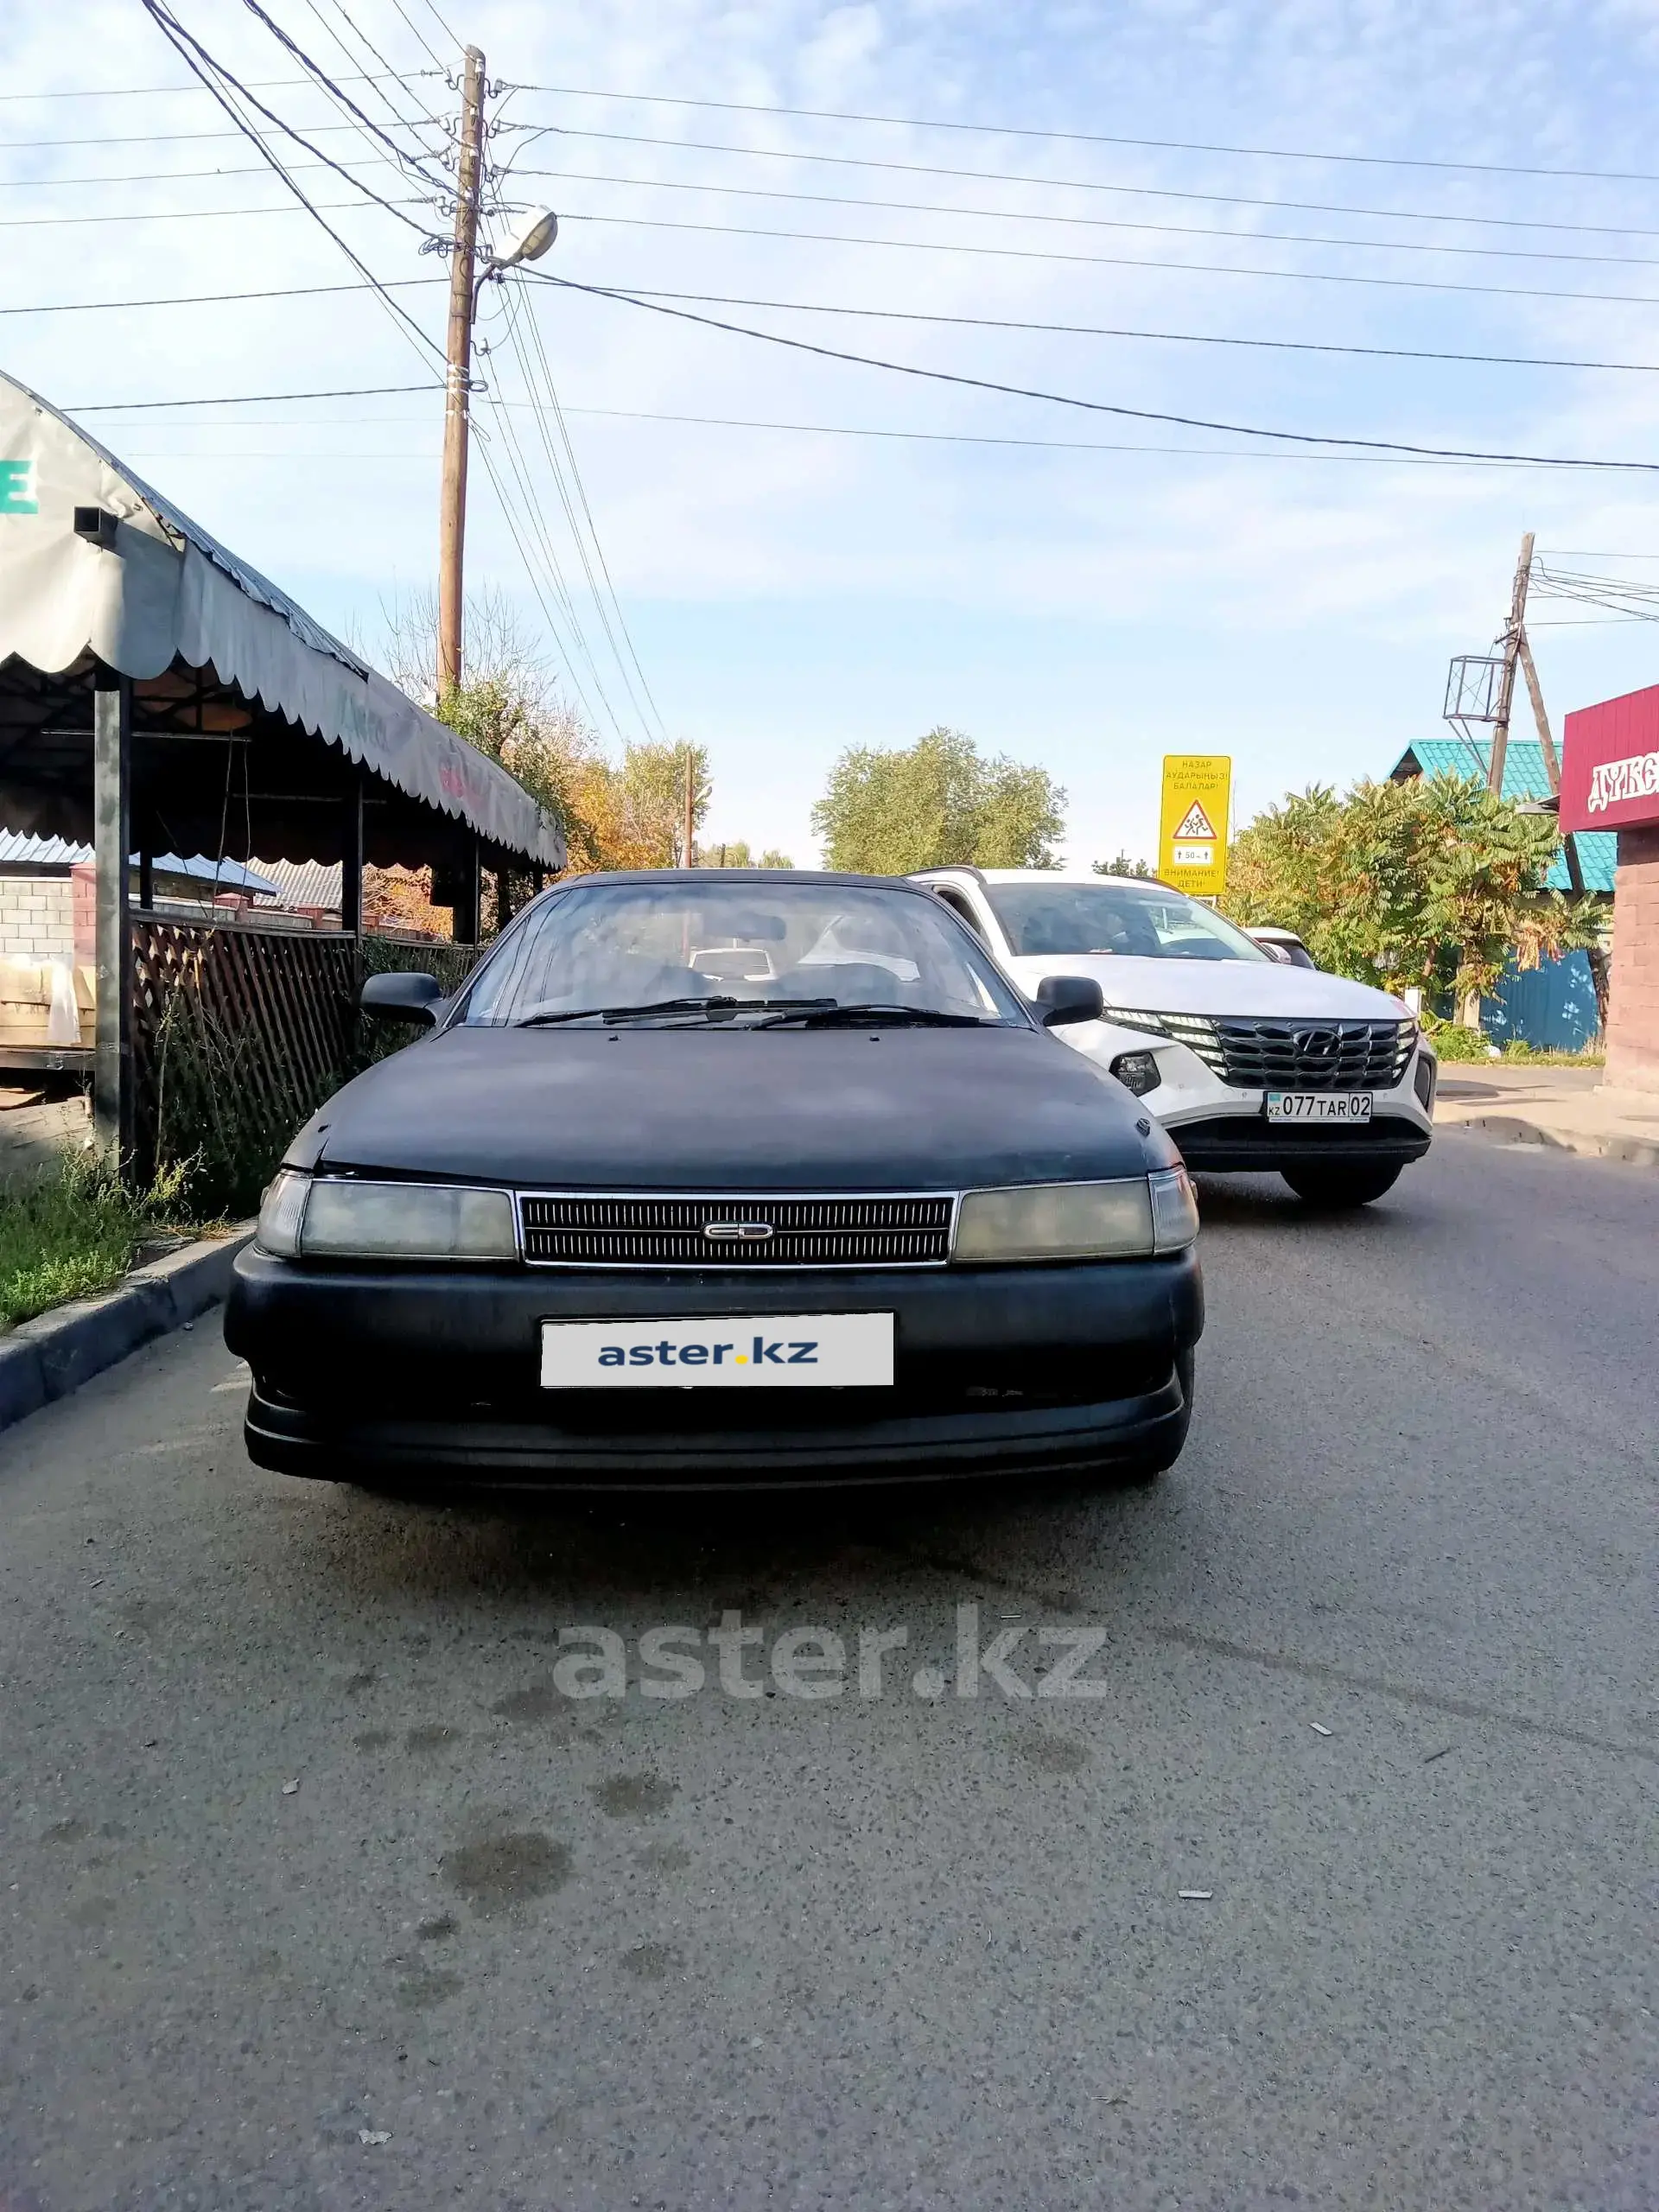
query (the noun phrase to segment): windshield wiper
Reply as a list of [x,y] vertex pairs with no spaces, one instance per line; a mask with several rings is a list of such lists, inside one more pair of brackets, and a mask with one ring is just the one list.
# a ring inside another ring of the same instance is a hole
[[995,1017],[982,1017],[897,1003],[844,1003],[835,1001],[808,1002],[799,1011],[781,1013],[754,1026],[763,1028],[796,1020],[810,1026],[828,1026],[843,1022],[855,1025],[876,1020],[924,1026],[970,1027],[995,1026]]
[[640,1005],[540,1012],[526,1015],[512,1027],[550,1026],[585,1019],[610,1022],[677,1014],[707,1014],[727,1015],[741,1009],[786,1010],[791,1019],[802,1013],[830,1008],[836,1003],[831,998],[779,999],[744,998],[726,995],[709,996],[683,996]]

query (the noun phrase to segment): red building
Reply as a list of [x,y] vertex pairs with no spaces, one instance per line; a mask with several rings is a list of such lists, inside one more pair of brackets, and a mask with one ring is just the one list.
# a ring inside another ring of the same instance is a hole
[[1565,722],[1560,793],[1560,823],[1564,831],[1617,831],[1618,846],[1605,1083],[1609,1085],[1659,1091],[1659,685],[1569,714]]

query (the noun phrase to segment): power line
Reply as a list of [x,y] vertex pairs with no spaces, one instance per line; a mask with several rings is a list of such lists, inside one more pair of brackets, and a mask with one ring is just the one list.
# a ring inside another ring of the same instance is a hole
[[[366,80],[374,86],[383,104],[404,127],[414,130],[419,126],[410,124],[383,86],[385,82],[396,82],[403,92],[415,100],[424,121],[448,139],[448,126],[418,98],[406,73],[400,73],[360,28],[341,0],[334,0],[335,10],[356,40],[380,66],[380,73],[368,73]],[[308,7],[349,62],[357,57],[322,12],[317,0],[304,0]],[[342,82],[356,81],[352,73],[342,73]]]
[[295,286],[208,295],[165,296],[124,300],[0,305],[0,316],[64,313],[129,310],[202,304],[216,305],[305,296],[326,296],[448,284],[446,276],[426,278],[391,279],[377,285],[361,282],[329,285]]
[[912,202],[844,194],[799,192],[782,188],[700,183],[683,180],[622,177],[570,170],[531,168],[519,175],[641,189],[672,191],[961,218],[1173,235],[1306,245],[1354,250],[1485,258],[1497,257],[1611,265],[1659,266],[1653,257],[1572,251],[1558,250],[1334,237],[1110,217]]
[[1314,450],[1292,453],[1254,448],[1207,448],[1135,442],[1036,439],[1001,435],[709,416],[644,410],[570,407],[568,413],[591,417],[921,442],[1058,451],[1149,454],[1203,460],[1230,459],[1292,463],[1341,463],[1366,466],[1446,468],[1477,466],[1506,469],[1533,465],[1527,461],[1446,460],[1413,455]]
[[[127,213],[0,218],[0,227],[83,226],[89,225],[127,225],[160,221],[231,219],[283,215],[304,212],[320,219],[322,213],[366,212],[360,202],[315,202],[305,197],[297,207],[279,206],[137,211]],[[373,196],[380,206],[396,213],[393,204]],[[406,207],[429,204],[417,198],[403,202]],[[370,289],[381,289],[378,280],[372,280]],[[428,235],[419,225],[410,224],[424,236]],[[345,243],[331,232],[337,244]]]
[[[35,102],[75,99],[94,99],[176,96],[196,93],[203,88],[198,84],[190,85],[73,88],[52,91],[0,93],[0,103]],[[306,78],[246,80],[248,89],[278,89],[305,85]],[[372,76],[359,73],[342,73],[342,81],[373,81]],[[441,67],[436,73],[417,72],[415,75],[442,74]]]
[[[328,73],[270,15],[258,0],[244,0],[244,5],[354,120],[401,163],[428,184],[447,188],[448,179],[435,180],[419,162],[364,112]],[[434,157],[423,149],[425,161]]]
[[435,73],[448,78],[448,72],[441,56],[435,52],[403,5],[401,0],[393,0],[393,5],[397,14],[435,67]]
[[[1374,207],[1074,178],[1065,178],[785,148],[751,146],[650,134],[595,130],[563,125],[512,125],[531,130],[531,142],[547,136],[691,151],[738,155],[754,159],[1000,183],[1009,186],[1298,212],[1342,214],[1391,220],[1616,236],[1659,236],[1659,232],[1630,226],[1567,222],[1550,219],[1503,217],[1446,211]],[[557,174],[519,167],[516,156],[503,174],[525,175]]]
[[674,300],[819,315],[837,315],[951,327],[984,328],[1381,359],[1646,373],[1659,372],[1659,363],[1637,363],[1567,357],[1520,355],[1344,344],[1336,342],[1159,330],[1002,317],[948,315],[944,313],[696,293],[634,286],[625,288],[642,298]]
[[[531,309],[526,317],[559,438],[608,597],[631,663],[660,735],[666,740],[666,727],[642,664],[604,552],[576,455],[566,426],[537,315]],[[583,563],[601,617],[637,711],[640,707],[601,599],[584,552]],[[537,423],[557,480],[559,473],[540,410],[537,410]],[[572,527],[580,548],[581,539],[572,515]]]
[[1346,271],[1272,269],[1166,259],[1147,256],[1066,253],[1049,249],[998,246],[943,241],[898,239],[761,226],[679,221],[665,218],[635,217],[562,210],[561,223],[581,222],[702,235],[740,236],[1006,259],[1043,261],[1074,266],[1104,266],[1395,289],[1402,289],[1478,296],[1659,306],[1659,296],[1548,288],[1473,284],[1446,279],[1362,275]]
[[[1580,357],[1522,355],[1188,332],[983,315],[971,315],[632,286],[621,288],[642,298],[955,327],[1374,359],[1643,374],[1659,373],[1659,364]],[[22,303],[0,306],[0,317],[40,314],[126,310],[359,293],[374,289],[364,283],[287,287],[234,292],[101,301]],[[395,289],[448,283],[446,278],[386,279],[382,289]]]
[[[527,299],[521,286],[514,287],[507,302],[506,335],[516,358],[556,493],[578,555],[594,605],[634,713],[639,715],[644,734],[649,738],[650,721],[628,670],[630,658],[661,734],[666,734],[634,648],[608,569],[572,447],[562,421],[559,424],[561,438],[587,523],[587,534],[604,574],[617,626],[613,627],[588,554],[588,544],[548,429],[545,415],[519,327],[522,319],[529,321],[540,359],[546,392],[556,419],[558,404],[550,370],[533,314],[529,314]],[[502,425],[512,452],[519,453],[516,434],[509,418]],[[566,604],[577,636],[582,635],[574,604],[566,592]],[[499,190],[492,184],[493,214],[501,213]],[[627,658],[617,639],[618,627],[627,646]],[[605,695],[595,668],[594,681],[602,699]],[[550,557],[552,551],[550,537],[547,541]],[[540,527],[540,508],[535,509]]]
[[798,107],[757,102],[710,100],[689,97],[598,91],[589,88],[523,83],[511,89],[559,96],[808,119],[869,124],[954,133],[1128,147],[1144,149],[1203,153],[1367,167],[1415,168],[1471,174],[1658,183],[1659,173],[1611,171],[1372,155],[1147,138],[1122,135]]
[[387,386],[334,388],[312,391],[190,397],[127,403],[95,403],[76,404],[64,407],[61,411],[70,415],[144,411],[206,406],[229,406],[346,397],[402,395],[416,392],[444,390],[442,383],[429,383]]
[[[1116,441],[1066,440],[722,416],[569,405],[562,411],[582,418],[730,429],[880,441],[1058,452],[1150,455],[1198,461],[1240,461],[1299,466],[1319,464],[1448,470],[1475,467],[1501,470],[1526,467],[1527,463],[1447,461],[1420,457],[1314,450],[1291,453],[1258,448],[1205,447]],[[314,459],[332,461],[435,461],[437,451],[365,453],[359,447],[307,454],[290,448],[255,449],[213,447],[171,452],[131,451],[130,458],[219,461]],[[298,423],[271,417],[263,428],[366,427],[413,423],[417,417],[308,418]],[[505,411],[529,410],[533,403],[497,400],[494,405]]]
[[[347,183],[425,238],[435,235],[374,191],[257,99],[179,22],[162,0],[140,0],[145,9],[186,63],[198,76],[269,165],[321,224],[322,216],[222,88],[227,85],[271,125],[335,171]],[[348,256],[352,252],[337,233],[328,232]],[[372,275],[363,264],[357,264],[365,277]]]
[[1457,461],[1498,461],[1543,467],[1614,473],[1659,474],[1659,461],[1592,460],[1433,447],[1407,442],[1274,429],[1096,401],[949,372],[881,359],[731,323],[603,287],[582,283],[532,269],[524,275],[563,289],[621,302],[648,311],[821,358],[873,367],[920,379],[1071,407],[1113,416],[1310,446],[1338,447]]
[[[1186,236],[1303,244],[1378,251],[1446,254],[1464,257],[1505,257],[1607,265],[1659,266],[1659,259],[1644,256],[1580,253],[1532,248],[1463,245],[1412,240],[1332,238],[1316,235],[1062,214],[1046,212],[962,207],[947,203],[924,203],[636,177],[620,177],[559,168],[528,168],[514,171],[520,177],[584,181],[636,189],[669,190],[956,217]],[[261,174],[257,168],[220,168],[0,180],[0,189],[55,190],[60,188],[104,186],[116,183],[196,181]],[[1620,230],[1610,226],[1550,226],[1603,234],[1659,238],[1659,231]],[[367,166],[364,162],[289,163],[291,175],[326,167],[340,171]],[[420,181],[448,192],[448,180],[436,180],[410,162]],[[1222,195],[1166,195],[1218,199]],[[1240,202],[1270,207],[1273,202]],[[1452,221],[1481,219],[1448,217]]]
[[[115,184],[210,181],[266,175],[268,171],[261,165],[252,164],[237,167],[221,166],[208,169],[155,171],[137,173],[120,173],[67,177],[60,176],[0,179],[0,189],[50,191],[70,187],[99,187]],[[296,162],[287,165],[291,175],[334,165],[325,162]],[[378,155],[370,160],[359,159],[337,165],[346,168],[383,165],[385,157]],[[412,200],[404,204],[416,205],[423,202]],[[227,132],[225,137],[240,137]]]
[[[63,149],[71,148],[185,143],[208,141],[230,141],[246,136],[241,128],[226,130],[145,133],[26,141],[5,141],[2,151]],[[307,126],[313,137],[353,130],[348,123],[325,123]]]
[[[1442,468],[1474,467],[1508,469],[1531,466],[1528,461],[1441,460],[1428,457],[1319,450],[1290,453],[1255,447],[1230,448],[1025,437],[1001,435],[718,416],[662,411],[566,405],[562,411],[582,417],[912,442],[1056,451],[1147,454],[1198,460],[1232,460],[1299,464],[1334,463],[1358,466]],[[435,453],[362,455],[357,449],[306,456],[288,449],[264,454],[219,448],[198,448],[180,454],[147,456],[210,460],[255,458],[397,459],[433,460]],[[358,428],[410,424],[425,417],[358,416],[338,418],[269,418],[261,427],[312,429],[328,426]],[[66,408],[66,414],[120,411],[218,403],[187,402],[137,402],[130,407]],[[535,402],[506,400],[491,394],[493,407],[505,414],[535,410]],[[344,394],[270,394],[272,400],[356,395]],[[1593,556],[1608,559],[1659,559],[1659,555],[1604,555]],[[441,386],[387,387],[391,391],[428,391]],[[252,427],[245,417],[238,428]]]

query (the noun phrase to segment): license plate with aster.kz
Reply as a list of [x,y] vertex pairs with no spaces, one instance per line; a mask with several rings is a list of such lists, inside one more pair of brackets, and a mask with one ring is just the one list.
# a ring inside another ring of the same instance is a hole
[[563,1323],[545,1322],[542,1325],[540,1379],[544,1389],[727,1388],[730,1389],[891,1387],[893,1381],[894,1316],[886,1313]]
[[1369,1092],[1309,1093],[1271,1090],[1266,1096],[1266,1119],[1274,1122],[1363,1124],[1372,1121],[1374,1096]]

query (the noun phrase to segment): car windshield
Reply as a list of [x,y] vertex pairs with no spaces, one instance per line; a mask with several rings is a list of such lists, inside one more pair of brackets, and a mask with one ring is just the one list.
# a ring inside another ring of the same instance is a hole
[[1115,880],[1097,883],[1052,882],[987,883],[985,892],[1014,951],[1018,956],[1065,956],[1103,954],[1171,959],[1264,962],[1270,957],[1244,933],[1197,901],[1154,886]]
[[481,969],[460,1014],[467,1025],[503,1026],[637,1011],[664,1024],[833,1019],[842,1008],[879,1008],[893,1019],[1022,1023],[1027,1018],[1009,987],[962,928],[927,897],[910,891],[779,876],[766,882],[711,875],[708,881],[604,882],[574,886],[531,911]]

